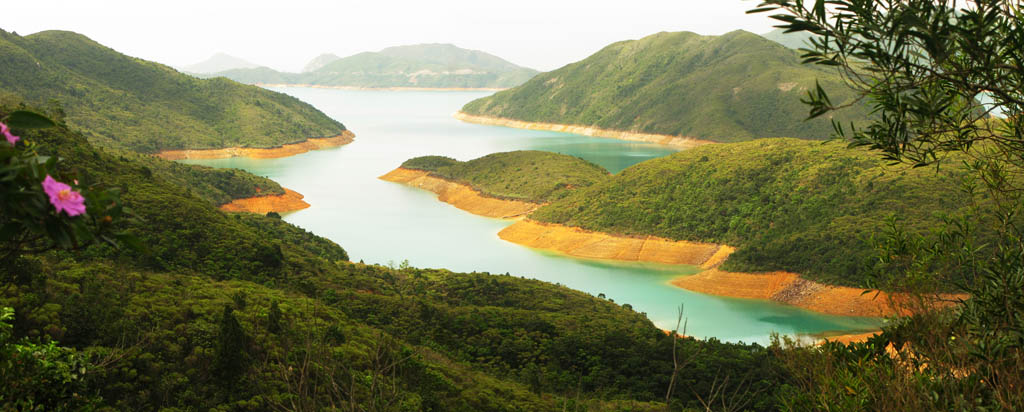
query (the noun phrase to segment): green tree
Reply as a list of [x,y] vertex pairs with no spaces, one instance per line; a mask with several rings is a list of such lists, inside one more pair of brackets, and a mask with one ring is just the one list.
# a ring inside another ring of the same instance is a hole
[[[772,18],[784,23],[778,26],[788,32],[808,32],[813,34],[809,48],[802,49],[804,62],[836,68],[871,106],[876,116],[873,122],[862,128],[834,124],[838,136],[849,139],[853,144],[871,146],[892,160],[922,165],[934,162],[950,151],[969,151],[980,143],[987,143],[985,155],[998,155],[1018,166],[1024,165],[1024,117],[1020,116],[1024,103],[1024,17],[1019,1],[993,0],[964,1],[948,0],[834,0],[824,1],[768,0],[750,12],[778,12]],[[812,118],[828,114],[840,109],[830,100],[828,92],[819,86],[807,96]],[[1002,113],[1004,121],[988,121],[992,113]],[[978,99],[990,100],[983,106]]]
[[273,301],[269,309],[268,318],[268,330],[273,333],[279,333],[281,330],[281,323],[283,315],[280,309],[277,301]]
[[248,358],[247,351],[249,339],[241,325],[236,318],[230,305],[225,305],[223,312],[215,351],[214,368],[214,375],[228,383],[233,383],[245,373],[248,367]]
[[7,307],[0,307],[0,383],[0,411],[71,411],[92,410],[99,401],[98,397],[89,395],[86,377],[93,367],[88,357],[71,349],[57,346],[56,342],[37,343],[27,339],[15,340],[13,334],[14,309]]
[[[945,312],[923,313],[894,322],[882,337],[866,345],[828,346],[820,353],[803,349],[790,352],[791,366],[806,391],[786,398],[791,409],[863,410],[977,409],[1018,410],[1024,407],[1024,303],[1024,239],[1020,218],[1024,203],[1020,184],[1024,161],[1024,141],[1021,110],[1024,105],[1024,19],[1020,1],[990,0],[963,1],[947,0],[818,0],[814,1],[768,0],[750,12],[772,12],[785,31],[813,33],[810,47],[802,51],[805,63],[836,67],[874,110],[874,120],[862,129],[835,124],[836,137],[878,150],[885,159],[917,166],[938,165],[952,152],[964,153],[974,174],[963,186],[974,198],[991,198],[993,207],[976,207],[966,215],[953,217],[931,237],[906,235],[897,224],[879,238],[879,268],[898,275],[886,278],[888,282],[925,285],[951,280],[971,297]],[[806,97],[811,117],[827,115],[839,109],[820,86]],[[975,233],[980,224],[997,229],[994,239],[977,239]],[[892,344],[896,354],[881,349]]]

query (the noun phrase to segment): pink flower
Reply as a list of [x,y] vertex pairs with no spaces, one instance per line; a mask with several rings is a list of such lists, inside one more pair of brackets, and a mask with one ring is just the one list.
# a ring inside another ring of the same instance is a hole
[[12,145],[16,144],[16,142],[20,140],[20,137],[12,134],[9,128],[6,124],[0,123],[0,134],[3,134],[7,141]]
[[79,192],[72,190],[70,186],[55,180],[48,174],[42,183],[44,191],[49,197],[50,202],[55,208],[58,213],[65,211],[68,216],[75,216],[83,214],[86,209],[84,202],[84,198]]

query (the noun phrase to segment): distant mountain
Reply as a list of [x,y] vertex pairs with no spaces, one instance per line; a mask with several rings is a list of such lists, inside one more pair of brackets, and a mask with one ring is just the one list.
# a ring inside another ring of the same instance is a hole
[[305,65],[302,72],[311,72],[319,69],[328,64],[342,58],[332,53],[326,53],[318,56]]
[[813,37],[813,33],[805,32],[784,33],[784,29],[776,29],[767,33],[761,34],[761,36],[791,49],[797,49],[806,47],[809,43],[809,39]]
[[64,109],[68,125],[82,130],[93,144],[107,148],[124,149],[145,153],[177,149],[202,149],[232,147],[274,147],[315,137],[334,136],[344,131],[345,127],[308,104],[287,95],[222,79],[203,80],[181,73],[167,66],[127,56],[97,43],[82,35],[64,31],[46,31],[22,37],[0,30],[0,99],[45,106],[55,99]]
[[[378,53],[381,55],[442,65],[450,67],[466,67],[494,72],[512,72],[525,69],[498,57],[482,51],[463,49],[451,44],[421,44],[419,45],[399,46],[383,49]],[[537,71],[529,70],[536,75]]]
[[277,84],[281,83],[329,86],[379,88],[398,87],[443,88],[507,88],[521,84],[537,74],[535,70],[518,66],[493,55],[480,51],[463,49],[449,44],[423,44],[388,48],[378,52],[366,52],[330,61],[330,55],[322,55],[308,64],[308,68],[324,63],[322,67],[303,73],[283,73],[264,68],[235,69],[208,76],[223,76],[240,82],[252,84]]
[[235,69],[255,68],[260,66],[242,59],[222,53],[217,53],[206,60],[189,66],[182,67],[183,71],[191,73],[200,73],[200,74],[220,72]]
[[[836,104],[851,100],[854,95],[834,72],[800,63],[798,53],[752,33],[736,31],[722,36],[701,36],[690,32],[660,33],[639,40],[614,43],[582,61],[537,76],[521,86],[470,102],[461,109],[465,114],[519,120],[529,122],[575,125],[611,130],[671,135],[724,142],[748,140],[760,137],[828,138],[832,130],[830,120],[823,118],[807,121],[808,109],[800,100],[819,81]],[[864,108],[856,105],[836,115],[841,120],[859,120],[867,116]]]
[[270,68],[261,66],[256,68],[235,69],[209,74],[197,74],[198,77],[205,78],[224,77],[245,84],[295,84],[300,83],[299,78],[303,74],[280,72]]

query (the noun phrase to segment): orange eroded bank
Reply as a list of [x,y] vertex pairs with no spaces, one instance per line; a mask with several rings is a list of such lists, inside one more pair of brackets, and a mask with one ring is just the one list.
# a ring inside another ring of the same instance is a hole
[[471,123],[534,130],[553,131],[595,137],[601,137],[661,144],[684,149],[716,142],[706,140],[702,140],[690,137],[606,129],[589,126],[533,122],[496,117],[472,115],[457,111],[453,116],[459,120]]
[[221,210],[229,212],[246,212],[264,214],[271,212],[283,213],[300,210],[310,207],[308,203],[303,200],[303,195],[284,187],[285,194],[281,195],[271,195],[237,199],[229,203],[220,206]]
[[[534,248],[549,250],[581,258],[652,262],[667,264],[683,264],[699,266],[705,270],[696,275],[682,276],[671,281],[674,286],[698,292],[720,296],[769,300],[832,315],[878,317],[899,313],[890,303],[889,297],[883,293],[864,293],[865,289],[827,285],[804,279],[794,273],[780,272],[754,274],[726,272],[716,268],[736,250],[731,246],[708,243],[677,241],[652,236],[634,237],[615,235],[555,224],[551,224],[523,219],[503,229],[497,236],[507,241]],[[516,217],[528,214],[541,205],[486,197],[470,187],[432,176],[428,172],[398,168],[380,178],[384,180],[401,183],[439,193],[439,199],[469,212],[490,217]]]
[[727,256],[731,248],[715,244],[668,240],[651,236],[641,237],[633,237],[617,236],[554,224],[548,224],[530,220],[523,220],[503,229],[497,236],[507,241],[535,248],[550,250],[572,256],[586,258],[652,262],[670,264],[702,265],[721,261],[723,253]]
[[540,204],[522,201],[500,199],[486,196],[469,186],[432,176],[426,171],[398,168],[380,177],[382,180],[399,183],[433,192],[438,194],[438,199],[468,212],[482,216],[498,218],[512,218],[525,215],[538,208]]
[[671,240],[657,237],[624,237],[559,225],[523,220],[504,229],[497,235],[505,240],[530,247],[557,251],[574,257],[695,265],[706,269],[696,275],[682,276],[671,281],[674,286],[702,293],[730,297],[770,300],[832,315],[877,317],[896,313],[885,294],[864,293],[864,289],[827,285],[803,279],[797,274],[781,272],[758,274],[724,272],[716,268],[736,249],[725,245]]
[[889,297],[884,293],[864,293],[866,289],[827,285],[804,279],[797,274],[785,272],[775,272],[755,274],[726,272],[713,268],[691,276],[680,277],[672,281],[673,285],[686,289],[707,294],[732,297],[769,300],[832,315],[875,317],[887,316],[900,312],[891,306]]
[[171,150],[159,152],[157,156],[169,160],[200,159],[218,159],[236,157],[265,158],[275,158],[286,157],[321,149],[338,147],[352,142],[355,136],[351,131],[346,130],[337,136],[322,138],[311,138],[301,142],[283,145],[275,148],[251,148],[235,147],[219,149],[201,149]]

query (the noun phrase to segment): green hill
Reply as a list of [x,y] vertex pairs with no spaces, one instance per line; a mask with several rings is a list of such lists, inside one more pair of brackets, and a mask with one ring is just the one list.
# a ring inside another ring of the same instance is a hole
[[[830,121],[823,118],[805,122],[809,110],[800,101],[818,80],[837,104],[853,98],[837,75],[819,68],[801,65],[797,52],[751,33],[736,31],[720,36],[701,36],[690,32],[660,33],[637,40],[614,43],[586,59],[535,77],[521,86],[470,102],[461,109],[467,114],[507,118],[526,121],[591,126],[607,129],[682,136],[724,142],[742,141],[762,137],[828,138],[832,129]],[[865,115],[864,108],[857,106],[846,109],[838,120],[862,119]]]
[[67,123],[86,133],[90,141],[102,147],[153,153],[163,150],[220,148],[237,146],[272,147],[316,137],[333,136],[344,130],[344,126],[310,106],[290,96],[222,79],[203,80],[182,74],[167,66],[126,56],[73,32],[45,31],[24,37],[0,31],[0,97],[15,95],[41,107],[58,100],[66,112]]
[[226,78],[240,83],[249,84],[301,84],[300,74],[280,72],[270,68],[261,66],[254,68],[242,68],[234,69],[213,73],[197,74],[198,77],[210,79],[213,78]]
[[[148,246],[148,253],[96,245],[84,249],[0,258],[0,307],[14,307],[13,336],[46,346],[52,338],[70,349],[79,363],[50,363],[45,370],[26,369],[25,365],[0,361],[1,373],[17,368],[17,386],[3,385],[0,395],[6,402],[29,398],[35,407],[50,410],[56,400],[74,406],[69,410],[217,410],[328,409],[330,405],[354,405],[357,410],[489,411],[600,410],[661,410],[672,367],[673,341],[640,312],[557,285],[510,276],[353,264],[340,246],[273,217],[248,214],[226,214],[133,156],[115,156],[92,147],[83,135],[61,127],[20,133],[47,155],[57,156],[87,184],[95,182],[121,188],[121,198],[139,218],[118,223]],[[696,395],[715,392],[716,376],[757,377],[727,381],[726,391],[754,390],[753,410],[775,410],[778,391],[788,378],[773,353],[763,347],[686,339],[678,343],[693,363],[680,372],[673,402],[693,409],[700,405]],[[65,380],[58,387],[43,378],[54,374]],[[54,399],[41,394],[65,391],[67,396]],[[9,348],[4,336],[0,334],[0,348]]]
[[793,271],[827,283],[862,286],[873,252],[867,238],[883,232],[888,216],[896,216],[910,233],[924,233],[943,224],[942,215],[952,214],[968,203],[957,189],[962,173],[956,166],[937,173],[934,168],[889,167],[875,154],[861,149],[847,149],[844,144],[803,141],[796,139],[762,139],[740,143],[703,146],[635,165],[602,182],[581,189],[530,214],[531,219],[626,235],[653,235],[673,239],[723,243],[739,248],[726,262],[725,269],[739,271]]
[[573,189],[591,186],[608,178],[608,172],[599,166],[573,156],[541,151],[515,151],[513,152],[497,153],[464,162],[441,156],[428,156],[410,159],[402,164],[403,168],[429,171],[433,175],[449,180],[466,184],[483,193],[494,197],[543,203],[564,197]]
[[222,169],[196,165],[187,165],[153,156],[137,154],[133,152],[121,152],[119,157],[124,157],[139,165],[143,173],[155,176],[179,187],[186,187],[195,195],[219,206],[237,199],[269,195],[280,195],[285,193],[282,187],[275,181],[238,169]]
[[424,44],[388,48],[378,52],[365,52],[343,58],[333,58],[329,55],[321,56],[310,64],[319,68],[301,73],[281,73],[268,68],[237,69],[214,74],[209,76],[223,76],[244,83],[276,84],[280,83],[348,87],[386,88],[391,87],[454,88],[507,88],[522,84],[538,73],[534,70],[517,66],[500,58],[481,51],[463,49],[449,44]]

